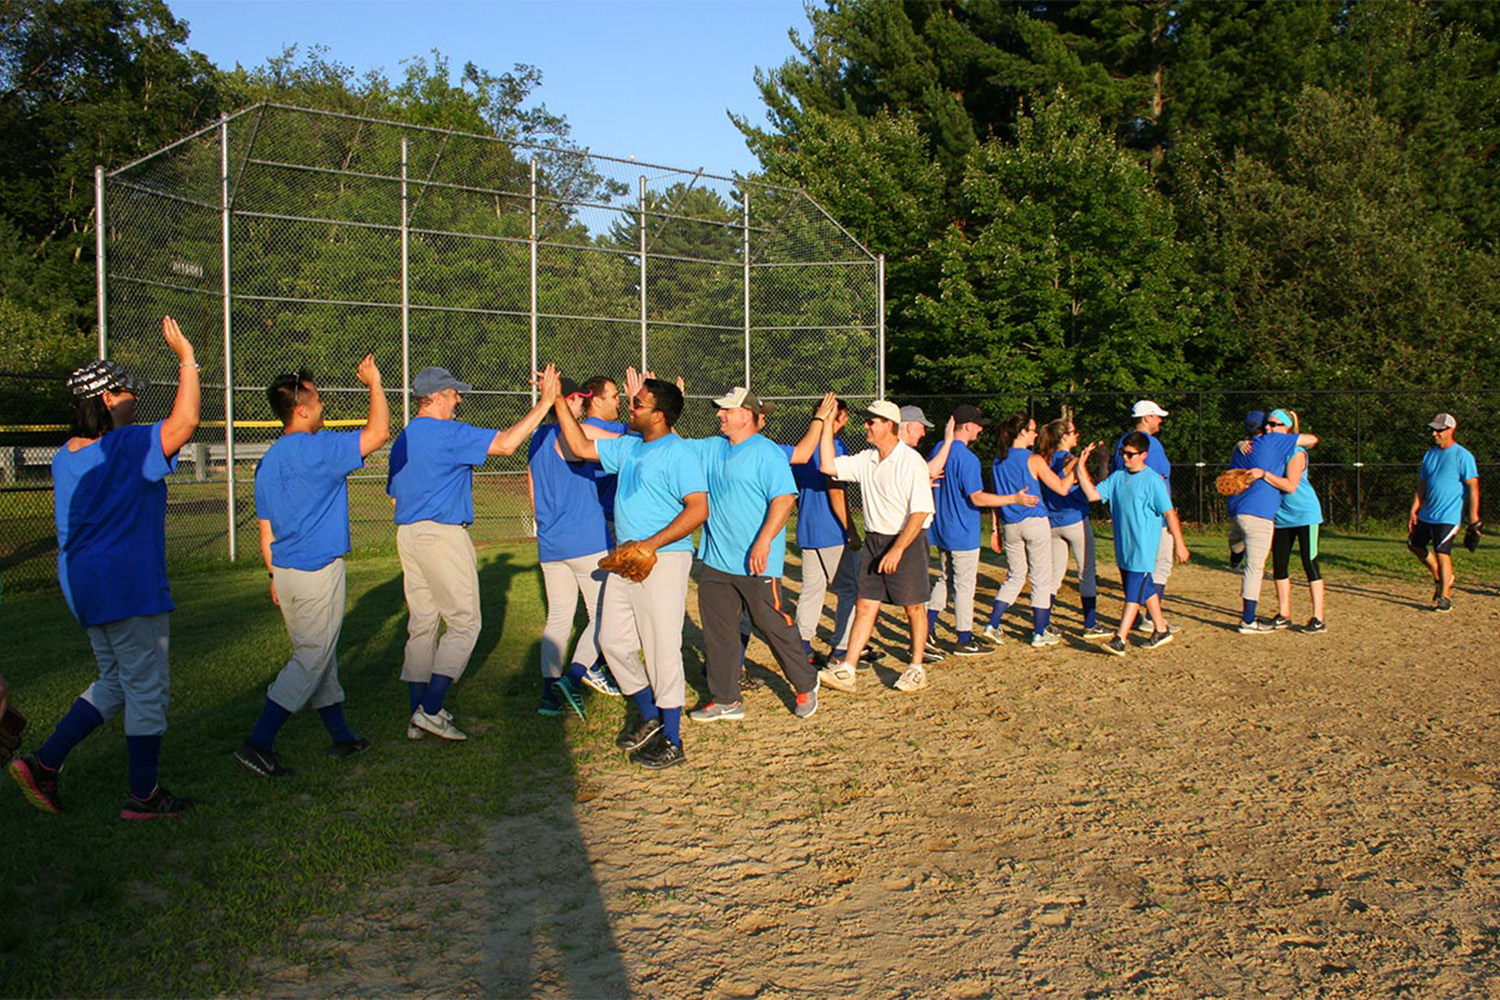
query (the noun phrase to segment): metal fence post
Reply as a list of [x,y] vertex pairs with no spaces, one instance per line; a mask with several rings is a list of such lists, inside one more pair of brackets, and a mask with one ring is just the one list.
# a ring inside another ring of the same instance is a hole
[[400,171],[400,197],[401,203],[400,224],[401,280],[401,342],[402,364],[403,427],[409,423],[411,418],[410,323],[409,268],[409,218],[410,210],[408,181],[409,177],[408,139],[404,136],[401,140]]
[[1362,418],[1364,393],[1356,389],[1355,394],[1355,412],[1356,425],[1355,448],[1355,471],[1356,487],[1355,510],[1355,526],[1357,530],[1363,530],[1364,514],[1364,504],[1362,484],[1363,457],[1362,452]]
[[221,268],[223,323],[223,349],[226,467],[226,508],[228,543],[228,555],[231,562],[237,560],[236,475],[235,471],[232,336],[232,307],[230,257],[231,213],[229,181],[229,133],[227,116],[222,116],[219,127],[221,183]]
[[877,258],[877,398],[885,398],[886,392],[886,332],[885,255],[880,253]]
[[641,365],[642,373],[649,369],[648,354],[647,294],[646,241],[646,220],[647,200],[646,196],[647,180],[645,175],[640,175],[639,180],[639,309]]
[[751,277],[750,254],[750,197],[748,186],[743,186],[742,191],[742,255],[743,277],[744,376],[744,384],[747,388],[751,386],[752,369],[751,348]]
[[[529,328],[531,372],[539,370],[538,337],[538,216],[537,193],[537,171],[534,153],[529,163],[530,171],[529,269]],[[533,384],[531,396],[534,405],[537,399],[537,387]]]
[[98,329],[98,355],[100,359],[107,358],[107,291],[106,258],[105,175],[103,165],[96,165],[94,173],[95,181],[95,212],[96,288],[96,301]]
[[1197,521],[1200,525],[1205,524],[1204,497],[1204,478],[1205,462],[1203,450],[1203,429],[1204,423],[1203,392],[1197,392],[1198,415],[1197,442],[1196,448],[1197,452],[1195,463],[1197,474],[1197,483],[1196,487],[1198,516]]

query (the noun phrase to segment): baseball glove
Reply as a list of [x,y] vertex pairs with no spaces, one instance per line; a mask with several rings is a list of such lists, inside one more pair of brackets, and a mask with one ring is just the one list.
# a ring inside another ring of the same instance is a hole
[[1480,521],[1475,521],[1468,526],[1463,539],[1463,545],[1471,553],[1477,551],[1482,533],[1482,525]]
[[1220,495],[1229,496],[1237,495],[1244,492],[1256,480],[1251,469],[1229,469],[1219,475],[1214,483]]
[[4,715],[0,719],[0,768],[11,760],[20,747],[23,734],[27,724],[26,718],[12,706],[7,706]]
[[637,583],[644,581],[649,575],[656,564],[657,556],[654,550],[648,548],[638,541],[628,541],[621,544],[598,563],[599,567]]

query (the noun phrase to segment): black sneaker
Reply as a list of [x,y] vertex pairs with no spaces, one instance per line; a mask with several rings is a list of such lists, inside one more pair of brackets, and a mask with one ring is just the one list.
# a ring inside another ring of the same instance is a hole
[[885,655],[883,651],[870,646],[866,646],[861,655],[860,660],[861,666],[877,662],[882,659]]
[[159,785],[151,796],[143,801],[128,795],[126,803],[120,811],[120,818],[127,820],[145,820],[163,818],[175,818],[195,805],[194,799],[174,795]]
[[357,734],[353,734],[350,740],[334,741],[328,750],[329,756],[338,759],[346,758],[367,751],[372,746],[369,740]]
[[1228,566],[1232,570],[1240,568],[1244,562],[1246,555],[1246,549],[1235,550],[1231,548],[1229,553],[1228,562]]
[[629,756],[632,762],[652,770],[663,769],[685,763],[685,754],[681,746],[670,742],[663,737],[651,740],[647,746]]
[[1451,613],[1453,606],[1450,598],[1444,597],[1438,597],[1434,606],[1434,611],[1441,613]]
[[1316,618],[1311,618],[1303,630],[1305,633],[1323,633],[1327,631],[1327,625],[1323,620]]
[[246,741],[234,754],[236,760],[248,769],[260,776],[268,778],[276,778],[294,776],[295,770],[280,765],[274,750],[263,750]]
[[1169,643],[1173,641],[1174,637],[1170,631],[1153,631],[1143,645],[1147,648],[1156,648]]
[[740,678],[740,686],[742,690],[752,690],[761,688],[765,686],[764,680],[757,676],[751,674],[746,668],[742,667]]
[[1270,621],[1272,628],[1277,630],[1288,629],[1292,623],[1290,619],[1277,614]]
[[639,750],[651,741],[662,729],[662,725],[659,719],[651,719],[633,725],[628,720],[616,740],[616,746],[623,751],[630,752]]
[[27,801],[40,810],[55,814],[62,812],[58,791],[58,777],[60,772],[48,769],[38,761],[35,755],[27,755],[10,762],[7,771],[20,787]]
[[961,643],[954,646],[953,651],[956,655],[965,656],[972,656],[987,655],[993,651],[993,647],[988,645],[983,645],[976,641],[972,640],[967,643]]
[[1107,642],[1103,644],[1101,648],[1110,653],[1117,656],[1124,656],[1128,651],[1128,646],[1125,641],[1116,635]]

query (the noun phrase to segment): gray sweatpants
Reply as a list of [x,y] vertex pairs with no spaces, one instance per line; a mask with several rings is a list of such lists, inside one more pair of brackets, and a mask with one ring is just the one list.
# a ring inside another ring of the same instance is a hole
[[[541,640],[540,658],[543,677],[553,679],[562,677],[566,663],[577,663],[586,667],[594,665],[600,654],[601,609],[605,590],[611,586],[608,572],[599,568],[597,562],[607,554],[602,551],[565,560],[541,562],[541,567],[548,615]],[[581,595],[587,614],[588,622],[573,648],[571,659],[566,658],[568,640],[571,636],[578,600]],[[634,650],[635,636],[625,636],[632,647],[629,657],[636,661],[635,670],[640,671],[639,659]],[[612,586],[621,586],[617,577]]]
[[1274,532],[1274,520],[1252,515],[1235,515],[1235,521],[1243,533],[1246,546],[1246,555],[1242,570],[1242,599],[1250,601],[1258,601],[1263,583],[1265,565],[1271,549]]
[[[397,546],[403,570],[403,585],[409,612],[408,634],[401,677],[406,682],[427,683],[434,672],[457,680],[463,673],[477,641],[482,622],[476,552],[467,529],[460,525],[444,524],[428,520],[397,526]],[[439,623],[447,627],[439,637]]]
[[124,728],[126,736],[153,736],[165,733],[169,691],[168,653],[170,632],[168,612],[150,616],[136,616],[87,628],[86,633],[98,665],[99,677],[81,695],[107,720],[124,709]]
[[273,566],[274,580],[281,611],[292,645],[292,655],[267,690],[267,698],[288,711],[296,713],[308,705],[318,709],[342,702],[345,696],[339,680],[336,653],[346,607],[346,574],[344,560],[340,558],[314,572]]
[[770,648],[782,670],[798,693],[814,691],[818,686],[815,668],[808,664],[792,618],[784,608],[779,578],[729,574],[705,565],[698,586],[700,619],[703,631],[707,679],[712,700],[725,705],[741,701],[740,683],[742,648],[739,641],[741,615],[747,614]]
[[933,584],[927,606],[927,611],[940,613],[946,608],[951,588],[954,609],[956,631],[972,633],[980,551],[977,547],[971,550],[955,551],[938,548],[938,574]]
[[1078,567],[1078,585],[1080,597],[1087,598],[1097,597],[1097,588],[1094,533],[1087,518],[1072,524],[1051,527],[1053,584],[1050,592],[1055,597],[1064,580],[1070,551]]
[[[657,562],[646,580],[637,584],[612,573],[603,589],[599,638],[601,650],[623,694],[629,696],[650,685],[658,708],[683,708],[686,692],[681,647],[686,598],[692,561],[691,551],[658,552]],[[645,653],[644,668],[635,654],[637,647]]]
[[859,550],[848,550],[846,546],[840,545],[801,550],[801,589],[796,604],[797,629],[802,640],[810,642],[815,638],[824,608],[825,596],[831,585],[837,599],[832,635],[831,649],[847,649],[857,595]]
[[1003,549],[1009,573],[995,600],[1008,605],[1015,603],[1029,574],[1032,584],[1030,594],[1032,607],[1038,609],[1051,608],[1053,589],[1052,543],[1050,521],[1045,517],[1028,517],[1018,522],[1005,523],[1003,527]]

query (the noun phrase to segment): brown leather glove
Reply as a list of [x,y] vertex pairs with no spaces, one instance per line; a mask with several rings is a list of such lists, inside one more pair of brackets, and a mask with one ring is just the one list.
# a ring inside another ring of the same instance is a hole
[[657,556],[654,550],[648,548],[638,541],[626,541],[598,562],[600,568],[613,572],[633,582],[640,583],[647,578],[656,564]]

